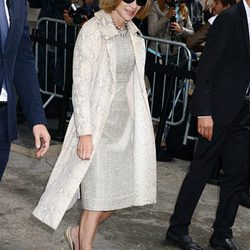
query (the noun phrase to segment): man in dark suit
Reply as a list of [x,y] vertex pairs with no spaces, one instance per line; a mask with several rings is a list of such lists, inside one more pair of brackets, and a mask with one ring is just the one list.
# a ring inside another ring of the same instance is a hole
[[250,47],[249,40],[250,0],[245,0],[222,12],[216,19],[212,26],[202,55],[198,66],[196,78],[197,82],[195,91],[192,100],[191,110],[193,115],[198,117],[198,133],[200,134],[194,158],[180,190],[175,207],[165,239],[166,243],[173,243],[183,249],[190,250],[202,249],[197,243],[193,242],[188,230],[192,216],[202,192],[214,169],[221,154],[222,160],[223,175],[221,181],[219,202],[215,221],[213,225],[213,233],[209,241],[212,249],[230,249],[235,250],[239,248],[233,238],[232,229],[243,189],[247,168],[247,159],[250,118],[249,94],[250,70]]
[[40,157],[45,154],[48,149],[50,141],[50,137],[46,128],[46,120],[40,95],[38,80],[36,74],[34,59],[31,48],[31,44],[29,36],[29,30],[27,25],[26,0],[0,0],[0,33],[1,37],[0,42],[0,181],[6,167],[9,156],[10,148],[10,144],[12,140],[16,139],[17,133],[16,110],[16,93],[20,100],[27,120],[32,128],[35,139],[36,153],[37,157]]

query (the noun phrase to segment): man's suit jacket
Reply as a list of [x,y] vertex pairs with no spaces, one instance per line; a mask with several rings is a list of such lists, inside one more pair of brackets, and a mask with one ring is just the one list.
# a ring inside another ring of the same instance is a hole
[[191,113],[195,116],[201,116],[212,115],[215,125],[220,126],[228,125],[238,115],[243,104],[245,95],[250,79],[250,53],[249,34],[246,13],[243,2],[239,3],[224,11],[218,16],[212,26],[202,55],[198,66],[196,78],[197,79],[196,88],[193,95],[191,105]]
[[4,74],[6,79],[8,98],[8,123],[9,139],[10,141],[15,139],[17,135],[16,108],[16,97],[15,90],[22,104],[23,111],[30,126],[34,126],[36,124],[46,124],[46,120],[43,108],[39,89],[39,85],[35,68],[34,57],[31,48],[31,44],[28,26],[27,23],[26,0],[10,0],[9,5],[10,25],[6,42],[4,48],[4,52],[0,51],[0,89],[2,89],[2,85]]

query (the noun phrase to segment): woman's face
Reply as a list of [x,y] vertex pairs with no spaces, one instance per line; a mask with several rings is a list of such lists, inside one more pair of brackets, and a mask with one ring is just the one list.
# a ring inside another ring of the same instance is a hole
[[132,20],[140,9],[141,7],[136,4],[136,1],[134,1],[131,3],[127,3],[123,1],[122,0],[118,6],[117,6],[115,10],[118,20],[122,22],[124,21],[126,22]]

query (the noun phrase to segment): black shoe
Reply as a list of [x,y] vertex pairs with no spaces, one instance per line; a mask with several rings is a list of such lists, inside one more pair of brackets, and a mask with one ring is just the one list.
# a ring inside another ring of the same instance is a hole
[[197,243],[193,242],[192,238],[188,235],[181,235],[179,236],[175,234],[169,230],[168,229],[164,243],[166,245],[172,245],[179,247],[180,249],[187,250],[203,250]]
[[212,236],[209,241],[210,245],[213,248],[211,249],[220,250],[241,250],[241,249],[233,239],[217,238]]
[[250,192],[249,190],[247,191],[243,191],[242,196],[240,201],[240,205],[241,205],[247,208],[250,208]]

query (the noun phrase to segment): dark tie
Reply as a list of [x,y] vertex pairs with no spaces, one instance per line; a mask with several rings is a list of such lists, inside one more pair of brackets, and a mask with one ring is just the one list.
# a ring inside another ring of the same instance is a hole
[[8,33],[8,24],[6,15],[5,10],[5,6],[4,1],[6,0],[0,0],[0,29],[2,45],[2,51],[4,51],[4,47]]

